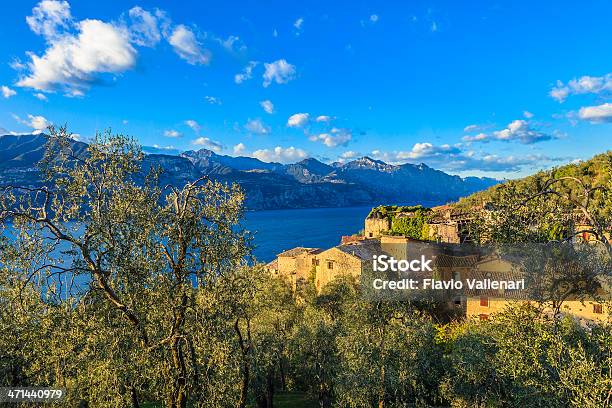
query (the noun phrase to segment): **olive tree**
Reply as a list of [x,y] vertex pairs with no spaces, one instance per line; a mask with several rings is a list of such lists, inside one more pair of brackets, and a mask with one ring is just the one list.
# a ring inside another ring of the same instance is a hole
[[[249,252],[248,237],[237,225],[241,217],[244,196],[240,188],[201,178],[181,187],[158,185],[159,169],[143,169],[143,153],[133,139],[108,133],[97,136],[83,153],[78,150],[65,128],[50,128],[50,137],[41,167],[47,181],[42,187],[10,186],[4,188],[0,196],[0,223],[14,232],[14,246],[22,248],[4,268],[14,284],[17,280],[20,294],[30,291],[43,301],[43,307],[66,307],[70,319],[79,322],[71,327],[88,326],[96,330],[79,330],[74,339],[74,353],[81,353],[94,343],[96,349],[91,351],[92,361],[97,361],[103,374],[69,390],[87,400],[105,407],[113,396],[91,398],[91,394],[108,394],[111,389],[124,394],[114,405],[138,405],[142,398],[163,399],[168,407],[186,407],[191,394],[197,396],[200,385],[198,346],[194,342],[203,340],[195,335],[203,323],[215,318],[198,306],[199,288],[214,287],[214,282],[233,273],[244,264]],[[59,369],[45,381],[50,385],[57,385],[62,376],[78,376],[78,370]],[[29,314],[31,321],[44,319],[45,315],[37,311]],[[61,318],[50,323],[51,329],[59,328]]]

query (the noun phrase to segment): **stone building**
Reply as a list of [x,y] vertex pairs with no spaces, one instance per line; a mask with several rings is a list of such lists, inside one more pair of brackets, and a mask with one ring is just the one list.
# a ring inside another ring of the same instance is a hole
[[334,279],[340,276],[350,276],[358,278],[362,275],[366,268],[371,268],[373,256],[381,253],[381,246],[379,240],[371,239],[364,240],[337,246],[321,252],[316,255],[316,266],[315,285],[318,292],[326,285]]
[[365,220],[364,234],[366,238],[378,238],[387,232],[391,231],[391,219],[384,215],[379,212],[374,212],[368,216]]
[[468,231],[468,225],[473,218],[471,214],[453,209],[451,206],[446,205],[432,208],[432,217],[431,221],[427,223],[428,231],[430,240],[438,242],[459,244],[469,240]]
[[294,290],[303,282],[306,282],[316,267],[316,255],[322,251],[318,248],[297,247],[278,254],[275,260],[266,265],[266,269],[275,275],[285,277],[291,284]]

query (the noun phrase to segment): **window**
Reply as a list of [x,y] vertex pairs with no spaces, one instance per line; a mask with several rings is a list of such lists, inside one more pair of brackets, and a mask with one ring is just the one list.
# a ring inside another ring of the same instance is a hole
[[454,271],[452,274],[452,279],[455,281],[459,281],[461,280],[461,276],[460,272]]
[[489,307],[489,301],[488,297],[481,297],[480,300],[480,306],[483,307]]
[[315,258],[313,258],[312,261],[312,265],[315,266],[319,266],[319,260]]
[[327,269],[332,270],[333,270],[333,261],[327,261]]
[[370,239],[372,236],[373,238],[373,234],[371,231],[369,234]]
[[489,315],[487,314],[481,314],[480,313],[479,318],[481,321],[485,321],[489,320]]
[[601,304],[593,304],[593,313],[600,314],[604,313],[603,312],[603,308]]

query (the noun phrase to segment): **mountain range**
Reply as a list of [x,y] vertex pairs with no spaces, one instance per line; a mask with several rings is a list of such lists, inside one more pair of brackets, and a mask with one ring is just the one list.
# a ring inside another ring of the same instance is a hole
[[[143,171],[157,165],[163,169],[161,182],[180,186],[203,175],[224,182],[238,182],[246,193],[246,208],[253,210],[289,208],[338,207],[387,203],[436,205],[455,200],[499,183],[497,179],[450,175],[422,164],[392,165],[366,156],[346,163],[325,164],[313,158],[308,158],[293,164],[270,163],[249,157],[236,157],[221,155],[206,149],[187,151],[178,155],[146,154],[143,164]],[[41,179],[37,164],[43,157],[47,136],[43,134],[33,135],[0,135],[0,185],[12,184],[19,185],[40,185]],[[74,141],[74,148],[84,152],[87,147],[86,143]]]

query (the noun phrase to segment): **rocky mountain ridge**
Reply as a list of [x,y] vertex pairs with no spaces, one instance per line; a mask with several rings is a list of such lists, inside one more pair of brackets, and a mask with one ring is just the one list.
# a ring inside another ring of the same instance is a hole
[[[143,164],[143,171],[155,165],[163,169],[162,182],[179,186],[204,174],[219,181],[239,183],[246,192],[246,207],[253,210],[291,208],[334,207],[369,205],[392,202],[403,204],[422,203],[430,205],[445,203],[487,188],[500,182],[494,179],[473,177],[463,178],[445,173],[422,164],[392,165],[366,156],[343,164],[328,165],[310,157],[294,164],[269,163],[250,157],[236,157],[221,155],[205,149],[194,151],[186,151],[179,155],[151,154],[146,155]],[[46,135],[0,135],[0,184],[36,185],[42,183],[36,164],[43,158]],[[80,150],[86,150],[86,143],[74,141],[75,147]]]

